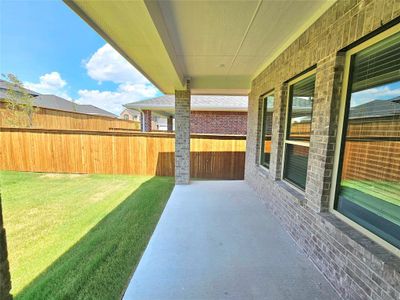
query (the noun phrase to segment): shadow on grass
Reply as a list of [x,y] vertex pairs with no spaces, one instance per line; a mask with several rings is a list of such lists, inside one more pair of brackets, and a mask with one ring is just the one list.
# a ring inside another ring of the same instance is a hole
[[151,236],[173,188],[174,184],[173,178],[165,177],[154,177],[142,184],[73,246],[37,277],[18,294],[14,299],[119,299],[127,285],[130,277],[136,267]]

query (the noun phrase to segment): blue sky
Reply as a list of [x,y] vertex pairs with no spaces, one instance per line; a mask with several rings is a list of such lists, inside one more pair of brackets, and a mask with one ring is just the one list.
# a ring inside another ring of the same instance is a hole
[[42,1],[20,1],[0,0],[0,72],[4,74],[13,73],[24,82],[25,86],[39,92],[54,94],[82,103],[93,104],[118,114],[122,109],[121,104],[158,96],[160,92],[127,62],[75,13],[61,1],[54,0]]
[[387,100],[392,99],[400,95],[400,81],[398,81],[393,83],[387,84],[369,89],[358,92],[352,94],[351,101],[351,107],[353,107],[364,104],[371,101],[376,100]]

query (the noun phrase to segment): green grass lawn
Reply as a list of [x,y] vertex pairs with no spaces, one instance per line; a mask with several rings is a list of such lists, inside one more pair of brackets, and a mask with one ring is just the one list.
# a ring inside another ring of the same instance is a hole
[[13,172],[0,172],[0,180],[3,202],[3,212],[8,241],[9,257],[13,288],[12,292],[16,299],[119,299],[145,248],[173,188],[173,179],[169,177],[143,177],[135,176],[46,174]]

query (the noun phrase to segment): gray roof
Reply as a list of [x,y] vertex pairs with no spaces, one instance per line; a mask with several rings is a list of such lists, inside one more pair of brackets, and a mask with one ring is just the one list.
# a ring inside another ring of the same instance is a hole
[[374,100],[361,105],[355,106],[350,109],[350,118],[357,118],[378,117],[385,117],[397,115],[400,115],[400,103],[398,102],[400,98],[397,97],[392,99],[386,100]]
[[[198,111],[247,111],[248,107],[248,96],[232,96],[210,95],[191,95],[191,110]],[[175,95],[165,95],[160,97],[129,103],[124,105],[126,108],[144,110],[158,110],[173,111],[175,106]]]
[[[24,88],[25,92],[26,91],[34,97],[34,105],[37,107],[60,110],[70,112],[74,112],[95,115],[117,118],[117,116],[112,113],[92,105],[78,104],[60,97],[53,95],[47,95],[38,93]],[[7,95],[7,90],[11,88],[16,91],[20,91],[20,88],[14,86],[3,80],[0,80],[0,99],[4,99]]]
[[34,102],[35,106],[39,107],[52,109],[61,110],[72,112],[78,112],[77,108],[78,104],[60,97],[53,95],[40,95],[34,98]]
[[95,115],[103,116],[112,117],[116,118],[117,116],[107,111],[92,105],[80,104],[70,101],[54,95],[40,95],[34,98],[35,106],[44,108],[60,110],[64,111],[81,113]]
[[25,88],[21,88],[14,85],[6,81],[0,79],[0,97],[2,96],[4,97],[6,93],[7,90],[10,89],[17,91],[25,90],[28,94],[35,96],[39,95],[39,93],[33,91]]
[[[4,80],[0,79],[0,93],[6,93],[8,89],[12,89],[15,91],[21,91],[21,88],[18,87]],[[29,90],[25,88],[23,88],[27,93],[32,95],[33,96],[41,95],[39,93]]]
[[108,111],[102,109],[98,107],[91,105],[82,104],[78,104],[78,112],[95,115],[98,115],[112,117],[116,118],[117,116],[114,114]]

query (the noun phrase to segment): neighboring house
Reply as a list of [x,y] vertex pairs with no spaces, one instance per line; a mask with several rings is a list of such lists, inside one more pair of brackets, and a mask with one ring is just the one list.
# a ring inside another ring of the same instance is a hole
[[87,114],[92,115],[103,116],[113,118],[117,118],[117,116],[112,113],[95,106],[91,105],[83,104],[78,104],[74,102],[70,101],[54,95],[38,95],[34,100],[35,106],[43,108],[59,110],[69,112],[73,112]]
[[[247,96],[196,95],[192,95],[191,100],[191,118],[190,129],[191,133],[222,134],[235,134],[244,135],[247,131]],[[173,131],[173,121],[175,113],[175,99],[174,95],[165,95],[159,97],[123,105],[130,109],[141,111],[143,115],[142,127],[143,131],[160,130],[164,130]],[[156,124],[151,126],[151,123]]]
[[[72,101],[59,97],[55,95],[43,94],[38,93],[24,88],[27,93],[34,97],[34,106],[41,108],[59,110],[61,111],[72,112],[102,116],[117,118],[115,114],[92,105],[78,104]],[[7,90],[11,88],[16,91],[21,89],[10,84],[3,80],[0,80],[0,101],[5,98],[7,94]]]
[[[90,104],[79,104],[54,95],[45,95],[26,89],[23,90],[32,96],[34,105],[36,110],[33,116],[33,127],[37,128],[56,129],[108,130],[137,130],[141,127],[139,121],[131,121],[119,120],[115,114]],[[3,80],[0,80],[0,116],[0,126],[10,126],[10,123],[5,116],[9,113],[6,108],[4,99],[7,97],[7,90],[10,88],[17,92],[22,89],[12,85]]]
[[139,111],[129,109],[125,108],[120,114],[120,119],[136,121],[140,121],[140,115],[141,115]]

